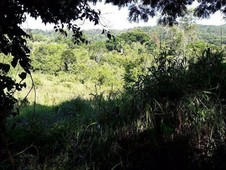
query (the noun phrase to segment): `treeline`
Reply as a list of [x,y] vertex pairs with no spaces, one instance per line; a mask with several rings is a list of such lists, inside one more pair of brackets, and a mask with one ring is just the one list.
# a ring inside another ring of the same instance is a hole
[[[205,42],[210,43],[217,45],[226,44],[226,25],[217,26],[211,25],[204,25],[194,24],[189,27],[193,27],[195,31],[195,33],[200,40]],[[35,29],[37,30],[29,30],[33,35],[37,41],[44,40],[47,38],[54,39],[54,36],[56,36],[55,31],[47,31],[41,30]],[[102,30],[97,29],[93,29],[91,30],[85,30],[84,33],[88,38],[89,36],[89,40],[94,41],[106,40],[107,38],[105,35],[101,34]],[[141,30],[146,33],[150,35],[154,32],[158,32],[160,34],[166,34],[167,27],[158,26],[154,26],[152,27],[148,26],[146,27],[140,27],[134,28]],[[120,34],[124,32],[132,31],[134,29],[128,29],[124,30],[111,30],[114,35],[116,35]]]
[[[224,40],[222,34],[218,35],[222,37],[213,39],[207,37],[219,37],[214,35],[218,31],[211,26],[183,25],[171,27],[162,27],[158,26],[154,27],[146,27],[124,31],[113,32],[110,40],[107,36],[101,33],[101,30],[92,30],[84,32],[84,38],[87,39],[87,43],[74,44],[71,35],[67,36],[57,33],[51,31],[31,30],[33,39],[28,41],[32,50],[31,56],[33,71],[47,74],[58,75],[64,72],[71,73],[77,76],[77,80],[82,83],[90,81],[100,85],[117,85],[121,86],[124,82],[124,75],[130,75],[129,79],[135,79],[139,73],[143,72],[152,62],[155,56],[158,56],[162,51],[166,51],[171,55],[182,57],[186,54],[186,57],[193,58],[200,54],[203,49],[211,47],[213,49],[222,49]],[[206,33],[209,36],[202,36]],[[202,30],[206,27],[206,32]],[[207,32],[212,29],[211,33]],[[222,30],[220,26],[218,30]]]

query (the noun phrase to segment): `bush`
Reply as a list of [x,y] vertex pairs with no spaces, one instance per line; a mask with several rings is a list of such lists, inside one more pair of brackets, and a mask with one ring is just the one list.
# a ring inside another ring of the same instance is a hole
[[[222,52],[217,52],[213,53],[210,49],[206,49],[195,61],[191,59],[173,57],[164,52],[157,58],[155,58],[155,63],[149,69],[148,73],[139,75],[139,79],[131,83],[127,84],[127,92],[130,97],[128,98],[130,106],[128,112],[132,115],[133,119],[141,119],[144,128],[149,118],[150,124],[157,130],[161,125],[161,140],[171,140],[178,136],[184,136],[188,137],[191,148],[194,149],[197,159],[209,160],[218,146],[222,145],[225,139],[225,135],[226,129],[224,117],[225,108],[223,102],[226,98],[224,90],[226,87],[226,70]],[[170,135],[166,129],[172,129]]]

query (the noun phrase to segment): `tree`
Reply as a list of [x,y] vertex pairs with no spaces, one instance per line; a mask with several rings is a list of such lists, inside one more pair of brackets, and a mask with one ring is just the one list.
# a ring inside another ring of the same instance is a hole
[[70,55],[68,58],[67,54],[62,54],[65,52],[65,48],[68,47],[64,44],[48,43],[38,43],[33,46],[33,50],[31,54],[32,66],[32,71],[40,71],[43,73],[53,74],[57,74],[59,71],[64,70],[64,63],[65,61],[68,65],[70,62]]
[[[158,12],[160,16],[158,22],[160,24],[168,25],[172,26],[173,24],[177,24],[177,18],[182,17],[184,17],[188,12],[188,5],[192,5],[195,0],[172,0],[168,1],[164,0],[143,0],[139,3],[132,3],[129,7],[130,11],[129,16],[129,20],[132,21],[137,21],[142,20],[147,21],[149,17],[149,16],[154,17]],[[216,0],[198,0],[198,5],[195,9],[193,13],[194,16],[201,18],[208,18],[209,16],[217,11],[221,11],[224,14],[226,14],[226,1]],[[128,1],[123,1],[113,0],[112,4],[113,2],[113,4],[122,6],[128,3]],[[107,2],[111,2],[112,0],[107,0]]]
[[[66,35],[67,34],[64,30],[65,27],[73,31],[73,36],[76,43],[84,40],[80,28],[72,21],[88,19],[96,24],[99,24],[99,19],[100,11],[96,11],[90,8],[88,1],[84,0],[31,0],[1,0],[0,5],[0,52],[7,56],[12,57],[11,63],[0,63],[0,129],[4,128],[4,123],[7,116],[12,115],[16,101],[14,97],[14,92],[17,90],[21,90],[25,85],[22,80],[26,78],[27,74],[30,75],[31,64],[30,63],[30,51],[27,45],[26,38],[31,37],[19,26],[27,19],[25,14],[29,14],[35,18],[40,17],[44,23],[52,23],[56,25],[54,29]],[[159,23],[171,25],[175,23],[177,18],[185,15],[187,11],[187,5],[192,4],[195,0],[173,0],[169,1],[163,0],[142,0],[139,4],[135,1],[106,0],[105,3],[111,3],[120,7],[133,3],[133,4],[129,6],[130,11],[129,16],[129,20],[134,21],[142,20],[147,21],[149,16],[153,17],[158,13],[160,13]],[[216,0],[199,0],[199,4],[194,13],[197,17],[207,17],[211,14],[219,10],[225,14],[226,12],[226,1]],[[17,82],[11,78],[8,74],[11,67],[16,67],[17,65],[21,66],[23,70],[19,75],[21,81]],[[89,2],[97,3],[97,0],[90,0]]]
[[125,32],[119,35],[120,38],[124,40],[124,41],[129,43],[136,42],[141,42],[139,43],[143,44],[149,41],[150,41],[150,36],[146,33],[141,30],[137,29],[136,30],[128,31],[130,32]]
[[71,50],[72,49],[65,49],[67,50],[63,51],[61,58],[63,61],[64,65],[64,69],[65,71],[69,71],[70,69],[70,65],[74,63],[75,61],[76,63],[76,58],[74,54]]

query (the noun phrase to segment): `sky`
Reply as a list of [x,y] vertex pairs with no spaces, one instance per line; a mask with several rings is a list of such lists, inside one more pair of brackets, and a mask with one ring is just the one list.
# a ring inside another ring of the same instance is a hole
[[[95,9],[99,9],[101,11],[100,20],[101,25],[94,26],[94,24],[87,21],[89,20],[76,22],[76,24],[80,26],[83,30],[100,28],[101,29],[105,28],[106,29],[119,29],[119,30],[131,28],[141,26],[152,26],[156,25],[157,18],[156,17],[152,18],[150,18],[148,22],[144,22],[140,21],[139,23],[130,23],[127,18],[128,18],[128,12],[129,14],[128,8],[121,8],[119,11],[119,8],[110,4],[99,3],[95,6],[91,5],[91,7]],[[36,20],[32,18],[29,16],[27,16],[27,20],[22,24],[22,28],[37,29],[49,30],[53,29],[53,25],[48,24],[46,25],[42,23],[40,17]],[[200,19],[196,22],[199,24],[208,25],[221,25],[226,23],[219,11],[217,12],[208,19]]]

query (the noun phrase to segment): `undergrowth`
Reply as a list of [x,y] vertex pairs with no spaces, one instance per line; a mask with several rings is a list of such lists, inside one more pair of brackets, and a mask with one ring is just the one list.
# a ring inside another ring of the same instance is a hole
[[224,160],[226,156],[223,151],[225,151],[225,106],[226,70],[223,53],[212,51],[208,48],[198,57],[191,59],[171,56],[166,52],[161,53],[155,60],[152,66],[148,68],[146,73],[141,74],[134,80],[128,78],[129,74],[125,73],[125,90],[111,90],[105,93],[94,88],[93,93],[87,98],[76,97],[70,100],[55,104],[49,105],[36,104],[35,106],[31,103],[23,106],[21,110],[22,114],[8,120],[7,131],[1,143],[0,169],[54,169],[160,169],[222,169],[226,167]]

